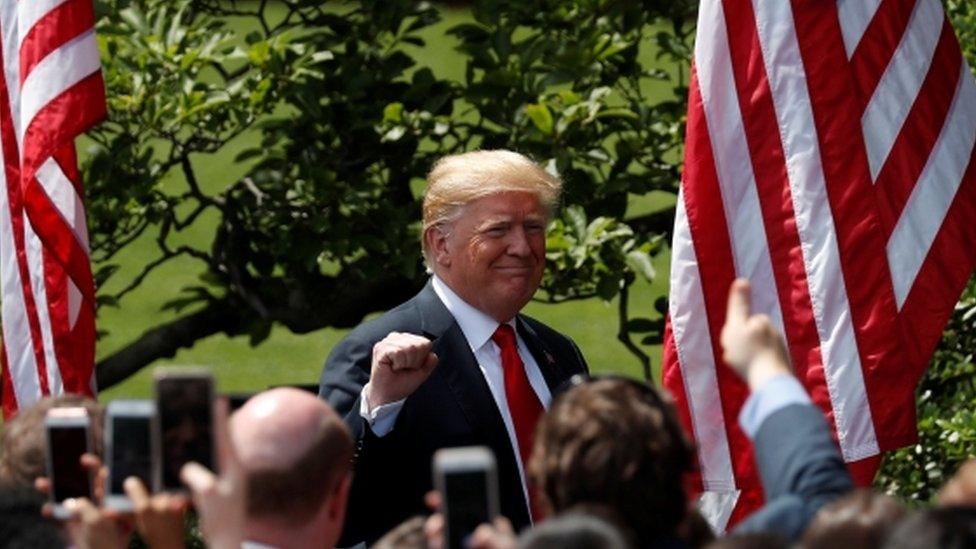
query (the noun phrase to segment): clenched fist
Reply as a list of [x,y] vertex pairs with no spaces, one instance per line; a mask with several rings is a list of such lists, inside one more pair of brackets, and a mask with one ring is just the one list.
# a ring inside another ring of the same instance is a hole
[[415,391],[428,377],[438,362],[437,356],[431,350],[434,342],[424,337],[408,333],[392,332],[373,347],[369,388],[366,396],[371,409],[381,405],[404,399]]

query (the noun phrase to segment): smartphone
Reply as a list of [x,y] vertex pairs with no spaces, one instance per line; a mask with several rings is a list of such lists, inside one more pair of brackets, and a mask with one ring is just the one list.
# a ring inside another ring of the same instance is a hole
[[51,484],[50,497],[56,519],[67,519],[69,514],[63,503],[68,499],[84,497],[92,500],[92,480],[90,472],[81,464],[81,455],[91,451],[90,418],[87,410],[82,407],[68,407],[64,408],[54,408],[48,411],[45,418],[45,425],[47,444],[47,474]]
[[214,438],[213,419],[214,384],[213,375],[207,369],[193,368],[167,368],[155,371],[154,380],[161,446],[161,489],[165,491],[185,491],[180,479],[180,471],[184,464],[194,461],[217,473]]
[[445,547],[449,549],[459,549],[465,546],[464,541],[480,524],[492,522],[499,515],[497,468],[493,453],[489,448],[482,446],[439,449],[433,457],[434,486],[442,495],[441,511],[445,519],[444,536]]
[[138,477],[150,492],[157,490],[159,481],[159,449],[156,422],[156,404],[149,400],[118,400],[110,402],[107,408],[107,415],[105,435],[106,441],[105,463],[110,471],[106,481],[104,505],[108,508],[124,512],[133,512],[133,504],[126,495],[123,486],[125,480],[130,477]]

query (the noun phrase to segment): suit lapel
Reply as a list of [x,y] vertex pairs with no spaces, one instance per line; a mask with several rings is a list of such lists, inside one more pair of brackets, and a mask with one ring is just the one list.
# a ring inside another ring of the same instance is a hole
[[422,328],[426,337],[436,338],[433,349],[440,361],[433,374],[443,377],[462,411],[469,426],[475,431],[482,432],[495,448],[511,448],[504,422],[484,377],[464,335],[456,321],[428,282],[417,298],[422,317]]
[[532,327],[520,314],[517,318],[517,326],[519,333],[538,365],[549,389],[553,391],[561,385],[569,377],[557,360],[555,355],[549,347]]

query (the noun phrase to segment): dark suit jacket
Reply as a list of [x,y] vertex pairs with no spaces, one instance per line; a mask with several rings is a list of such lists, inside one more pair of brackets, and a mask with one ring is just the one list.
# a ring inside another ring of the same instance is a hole
[[[427,512],[422,498],[432,487],[431,458],[438,448],[484,444],[493,450],[497,461],[501,512],[519,529],[529,524],[529,514],[525,503],[514,453],[500,413],[459,325],[428,283],[418,295],[375,320],[359,326],[335,347],[326,362],[320,382],[320,393],[344,418],[357,440],[355,472],[341,545],[373,541],[410,516]],[[413,333],[435,339],[433,350],[440,360],[430,377],[405,402],[390,433],[381,438],[376,437],[359,414],[361,390],[369,378],[373,345],[393,331]],[[533,319],[518,315],[517,329],[539,366],[549,388],[554,389],[573,375],[586,372],[586,364],[578,349],[571,340]]]
[[755,454],[767,501],[765,505],[741,523],[734,533],[747,533],[766,532],[778,534],[792,540],[799,539],[814,516],[820,508],[852,490],[852,481],[821,410],[812,405],[793,404],[778,410],[763,421],[754,441]]

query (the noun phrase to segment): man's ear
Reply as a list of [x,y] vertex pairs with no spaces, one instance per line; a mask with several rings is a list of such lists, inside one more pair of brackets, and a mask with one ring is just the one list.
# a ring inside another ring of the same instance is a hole
[[449,253],[447,240],[450,232],[441,225],[433,225],[428,227],[424,234],[424,238],[428,252],[429,259],[434,265],[444,268],[449,268],[451,264],[451,258]]

